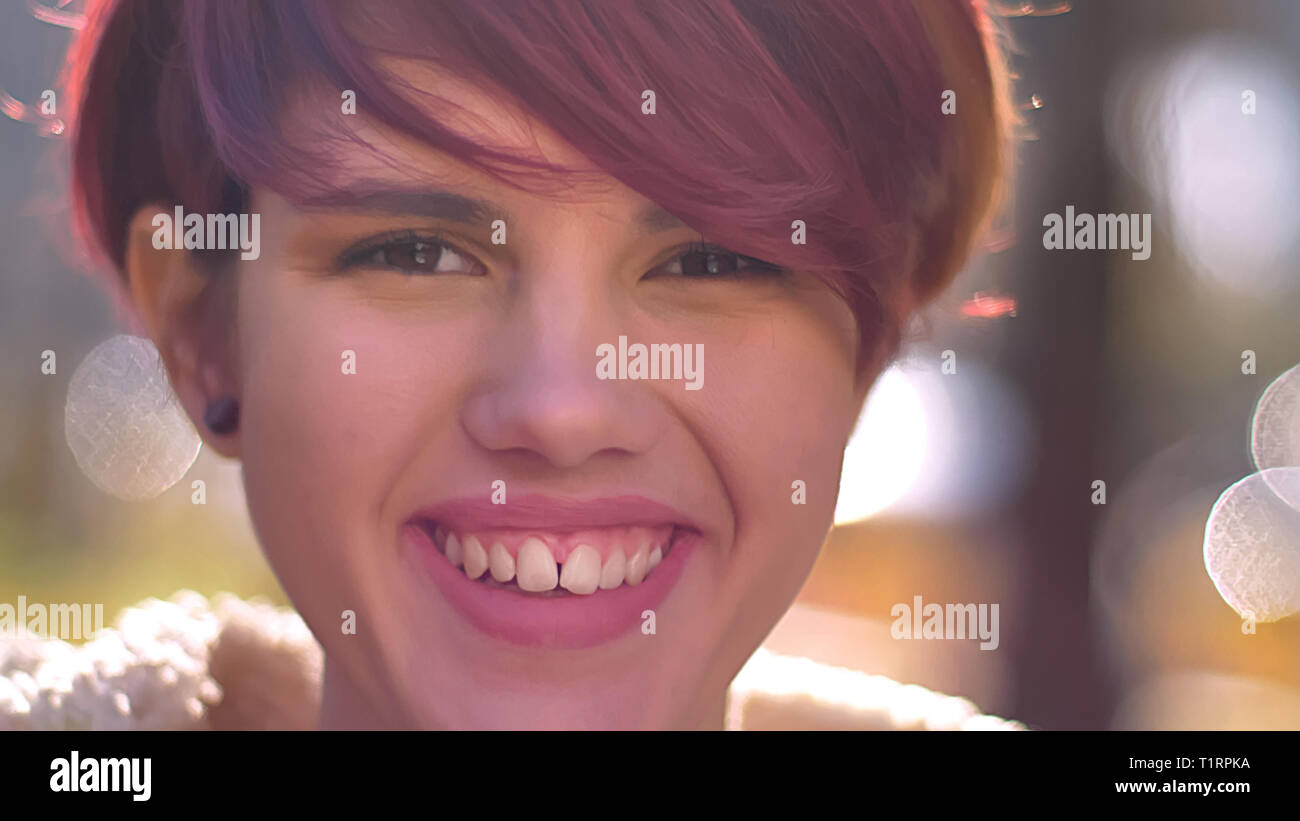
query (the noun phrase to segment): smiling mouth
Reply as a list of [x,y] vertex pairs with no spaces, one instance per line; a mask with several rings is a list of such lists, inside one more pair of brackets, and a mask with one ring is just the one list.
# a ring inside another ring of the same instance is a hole
[[567,530],[503,529],[455,530],[433,519],[421,519],[419,523],[443,557],[455,567],[462,569],[466,577],[492,588],[540,598],[596,595],[625,586],[639,586],[671,552],[678,539],[691,530],[676,524],[601,527]]

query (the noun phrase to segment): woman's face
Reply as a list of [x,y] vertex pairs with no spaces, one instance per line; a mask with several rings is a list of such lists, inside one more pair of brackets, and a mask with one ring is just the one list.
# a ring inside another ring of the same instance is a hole
[[[251,210],[262,215],[262,256],[238,266],[236,394],[242,403],[238,445],[254,524],[277,575],[327,652],[324,726],[612,728],[719,726],[726,684],[789,606],[808,574],[832,518],[843,449],[863,400],[868,380],[855,380],[856,327],[847,305],[809,275],[730,270],[737,257],[682,254],[701,237],[610,177],[589,180],[555,198],[525,193],[366,121],[362,99],[350,124],[384,153],[348,148],[334,198],[295,204],[262,188],[254,191]],[[406,65],[406,76],[467,109],[453,124],[466,134],[576,168],[595,170],[540,123],[444,76]],[[681,378],[601,378],[619,375],[620,338],[632,369],[638,345],[678,345]]]

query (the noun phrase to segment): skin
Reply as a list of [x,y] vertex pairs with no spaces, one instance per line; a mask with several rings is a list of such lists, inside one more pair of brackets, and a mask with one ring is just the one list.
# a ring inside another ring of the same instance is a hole
[[[357,116],[354,127],[397,167],[356,145],[345,148],[338,186],[362,180],[451,191],[491,201],[510,213],[506,245],[491,245],[491,216],[471,226],[420,216],[305,206],[255,186],[249,211],[261,213],[261,256],[215,276],[196,267],[190,254],[153,250],[151,217],[174,204],[150,203],[133,220],[126,267],[135,304],[165,359],[175,390],[209,446],[242,462],[252,520],[274,572],[326,651],[322,728],[720,728],[727,684],[787,609],[809,573],[832,519],[844,448],[875,373],[857,373],[857,328],[848,307],[817,280],[796,272],[785,276],[685,277],[666,267],[700,234],[683,225],[650,234],[635,219],[653,203],[608,177],[598,176],[556,199],[517,190]],[[692,515],[703,527],[704,542],[657,613],[657,635],[632,634],[583,650],[527,649],[481,635],[399,556],[398,529],[417,508],[453,497],[487,497],[498,478],[511,493],[587,498],[636,494],[664,502]],[[471,86],[414,65],[407,75],[469,110],[454,126],[473,136],[580,169],[597,170],[543,125]],[[687,392],[680,381],[606,381],[595,378],[596,347],[624,335],[632,342],[703,343],[705,388]],[[449,272],[405,273],[373,263],[338,272],[337,255],[370,236],[407,229],[437,232],[474,262],[440,257]],[[241,402],[241,429],[221,438],[201,425],[206,404],[227,393]],[[356,635],[341,632],[343,610],[356,612]],[[793,481],[806,482],[807,504],[792,504]],[[342,373],[343,351],[355,351],[356,374]]]

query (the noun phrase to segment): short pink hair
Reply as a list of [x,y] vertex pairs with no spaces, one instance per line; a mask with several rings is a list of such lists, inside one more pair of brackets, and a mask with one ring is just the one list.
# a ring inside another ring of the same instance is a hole
[[[286,138],[282,128],[292,92],[307,88],[353,89],[364,113],[515,186],[565,172],[465,140],[437,120],[438,105],[415,105],[403,80],[379,70],[376,54],[417,57],[498,91],[541,120],[600,168],[724,247],[822,277],[843,295],[859,320],[864,366],[877,365],[896,350],[902,320],[947,284],[969,255],[997,202],[1006,173],[1012,115],[991,20],[979,0],[744,0],[629,2],[526,0],[508,3],[400,0],[378,7],[313,0],[292,3],[243,0],[89,0],[87,27],[70,52],[65,78],[73,101],[73,193],[82,233],[122,278],[128,224],[138,207],[160,200],[202,213],[243,211],[250,186],[262,185],[291,198],[316,192],[344,132],[337,108],[312,123],[313,144]],[[644,89],[657,92],[656,116],[639,113]],[[791,222],[806,222],[808,245],[791,244]],[[956,92],[957,114],[941,113],[941,94]]]

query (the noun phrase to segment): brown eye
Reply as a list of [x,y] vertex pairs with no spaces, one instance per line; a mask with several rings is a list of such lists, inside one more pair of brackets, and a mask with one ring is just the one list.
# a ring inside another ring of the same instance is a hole
[[403,237],[368,245],[345,255],[341,262],[341,268],[379,268],[398,271],[410,275],[457,274],[481,275],[486,272],[484,266],[471,256],[462,253],[453,247],[432,237]]
[[754,258],[741,255],[718,246],[699,246],[688,249],[660,267],[658,271],[668,275],[703,278],[716,277],[721,278],[740,275],[777,275],[784,272],[781,268]]
[[415,274],[452,273],[470,273],[472,265],[465,258],[449,247],[435,242],[412,241],[388,244],[377,251],[382,265]]
[[694,251],[683,255],[679,258],[682,274],[688,276],[696,276],[726,274],[735,273],[740,267],[740,260],[736,254]]

